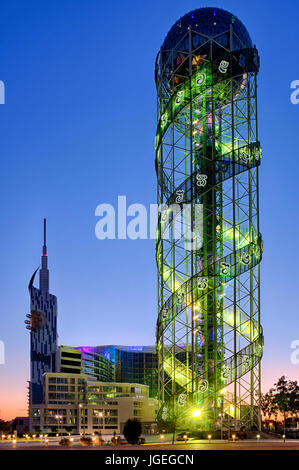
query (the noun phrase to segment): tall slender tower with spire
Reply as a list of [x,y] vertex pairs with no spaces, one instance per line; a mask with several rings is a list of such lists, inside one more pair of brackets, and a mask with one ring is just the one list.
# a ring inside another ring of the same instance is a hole
[[40,275],[40,290],[43,292],[49,292],[49,280],[48,259],[47,255],[46,234],[46,219],[44,219],[44,236],[43,251],[41,259],[41,268],[39,273]]
[[[30,405],[41,403],[43,399],[43,374],[46,372],[55,372],[56,367],[55,362],[57,343],[57,297],[49,293],[49,276],[46,237],[46,219],[44,219],[44,238],[42,255],[41,260],[41,267],[36,270],[33,274],[29,283],[30,305],[30,313],[25,321],[26,327],[30,332]],[[39,269],[39,288],[33,287],[34,280],[38,270]]]

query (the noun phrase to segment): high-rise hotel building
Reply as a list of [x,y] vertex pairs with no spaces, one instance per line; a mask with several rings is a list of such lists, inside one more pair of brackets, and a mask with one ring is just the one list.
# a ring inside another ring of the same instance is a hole
[[[33,273],[28,287],[30,296],[30,313],[25,321],[27,330],[30,330],[30,371],[29,400],[30,404],[41,403],[43,399],[43,374],[47,372],[56,372],[56,359],[57,341],[58,337],[57,332],[57,297],[49,292],[49,276],[46,237],[46,219],[44,219],[44,240],[41,261],[41,268],[39,268]],[[38,270],[39,270],[39,289],[33,285]]]

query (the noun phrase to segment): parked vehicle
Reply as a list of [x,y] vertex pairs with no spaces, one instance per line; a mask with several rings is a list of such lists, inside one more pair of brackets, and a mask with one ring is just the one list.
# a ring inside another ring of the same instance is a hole
[[191,433],[189,432],[182,432],[184,433],[180,433],[177,437],[176,440],[179,441],[184,441],[190,439],[191,435]]

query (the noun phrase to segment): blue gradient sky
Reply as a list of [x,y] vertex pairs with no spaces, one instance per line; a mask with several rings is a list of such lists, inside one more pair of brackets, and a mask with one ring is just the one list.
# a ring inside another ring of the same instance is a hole
[[263,363],[264,388],[270,385],[282,372],[297,380],[299,367],[290,363],[290,342],[299,338],[298,311],[298,249],[296,245],[299,230],[298,211],[298,151],[299,107],[290,103],[290,82],[299,78],[298,25],[299,6],[297,1],[274,2],[253,0],[249,2],[225,1],[207,5],[198,1],[154,0],[150,2],[130,1],[69,0],[33,1],[11,0],[1,4],[0,27],[0,79],[6,83],[6,105],[0,106],[1,206],[0,257],[1,261],[0,336],[6,347],[6,365],[0,365],[0,418],[25,414],[25,389],[29,374],[29,335],[24,325],[25,314],[29,312],[28,280],[40,262],[43,216],[48,218],[48,245],[51,292],[58,296],[60,344],[150,344],[154,342],[157,281],[153,241],[98,241],[94,234],[96,205],[103,202],[116,203],[118,195],[127,195],[128,203],[154,204],[156,196],[156,178],[154,170],[154,146],[156,101],[153,70],[156,53],[168,30],[177,19],[190,10],[204,6],[216,6],[230,10],[245,23],[262,56],[259,80],[259,127],[263,150],[263,161],[260,175],[261,221],[265,252],[262,267],[262,320],[265,336],[265,353]]

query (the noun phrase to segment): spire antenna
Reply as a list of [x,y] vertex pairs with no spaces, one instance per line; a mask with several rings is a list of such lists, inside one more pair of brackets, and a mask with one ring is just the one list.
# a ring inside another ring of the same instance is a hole
[[46,218],[44,218],[44,245],[46,245]]
[[44,292],[49,292],[49,281],[48,260],[47,254],[46,233],[46,218],[44,218],[43,221],[43,230],[44,228],[43,235],[43,245],[41,261],[40,278],[40,289]]
[[46,255],[47,253],[46,238],[46,218],[44,218],[44,235],[43,250],[43,254]]

